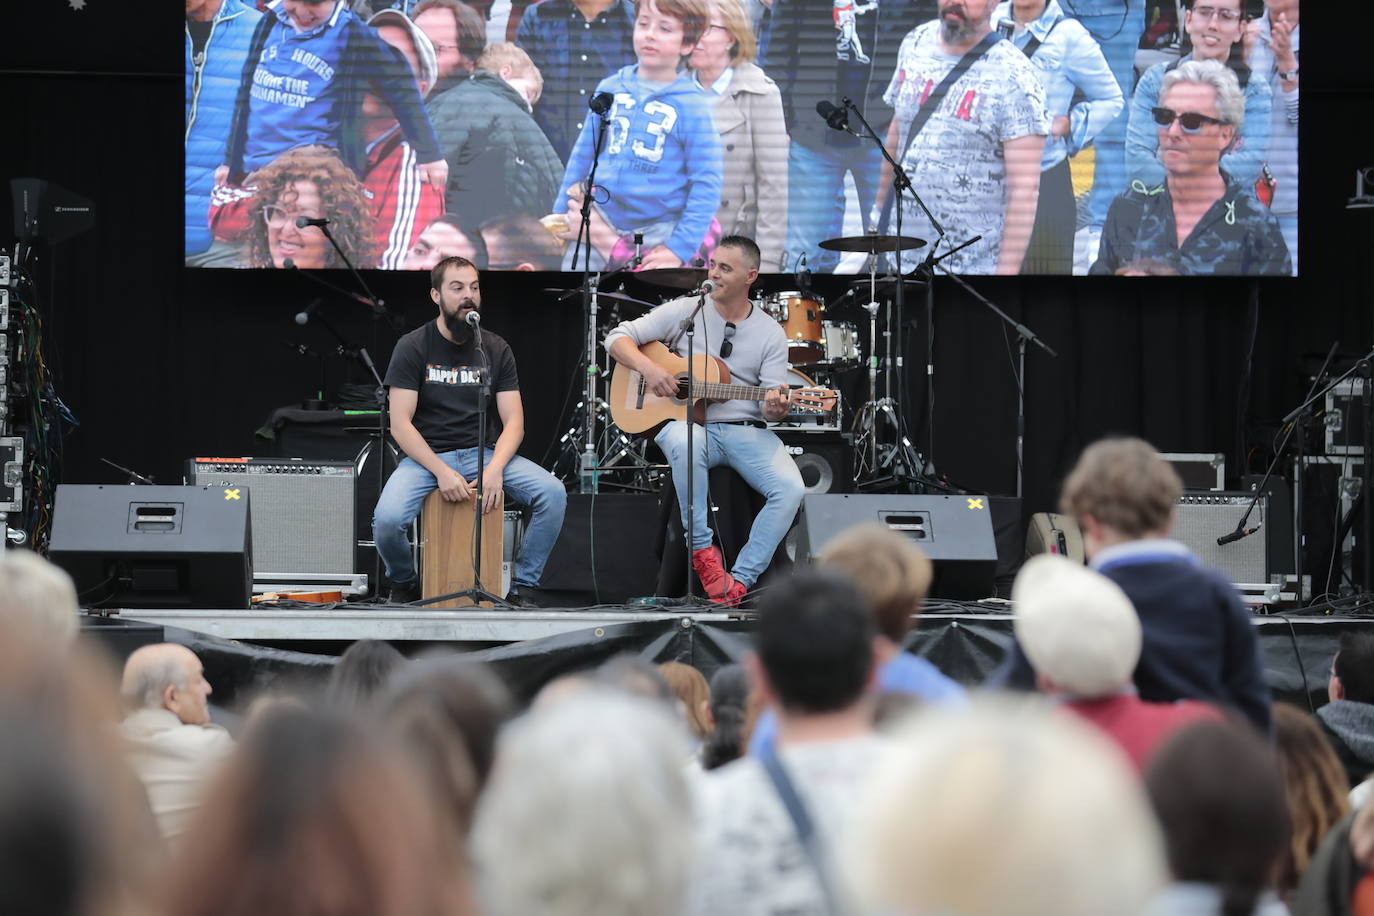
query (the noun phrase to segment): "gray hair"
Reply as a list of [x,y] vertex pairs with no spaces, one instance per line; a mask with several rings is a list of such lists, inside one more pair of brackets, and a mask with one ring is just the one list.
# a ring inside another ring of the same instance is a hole
[[683,907],[694,849],[692,806],[684,771],[689,756],[685,733],[662,704],[590,686],[550,706],[537,708],[508,726],[499,743],[496,766],[479,802],[470,840],[486,911],[496,916],[635,916],[649,912],[676,913]]
[[1235,73],[1227,66],[1217,61],[1207,60],[1188,60],[1166,73],[1161,84],[1158,98],[1162,100],[1173,86],[1181,82],[1199,83],[1211,86],[1215,91],[1218,116],[1223,122],[1239,130],[1244,120],[1244,96]]
[[121,702],[126,710],[132,711],[142,708],[161,708],[163,704],[163,694],[167,686],[174,686],[180,690],[186,690],[188,686],[186,669],[181,659],[170,653],[163,653],[127,672],[121,684]]
[[75,639],[78,629],[78,597],[71,577],[64,571],[30,550],[0,551],[0,617],[7,623],[21,629],[24,636],[35,640],[39,646],[53,645],[65,647]]

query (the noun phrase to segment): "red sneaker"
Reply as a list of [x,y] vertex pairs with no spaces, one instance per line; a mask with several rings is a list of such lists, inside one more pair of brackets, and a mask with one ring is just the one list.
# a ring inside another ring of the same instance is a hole
[[718,599],[718,603],[726,606],[735,608],[739,607],[741,603],[748,593],[748,587],[742,583],[730,577],[733,584],[722,598]]
[[720,601],[725,598],[732,588],[739,586],[738,582],[725,570],[721,553],[718,547],[713,546],[694,551],[692,555],[692,565],[708,597],[715,601]]

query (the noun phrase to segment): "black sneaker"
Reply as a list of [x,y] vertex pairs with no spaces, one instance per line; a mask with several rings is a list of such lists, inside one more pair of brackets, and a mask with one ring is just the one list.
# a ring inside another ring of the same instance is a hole
[[408,604],[421,598],[418,581],[412,581],[405,583],[393,583],[388,598],[388,603],[395,605]]
[[522,592],[518,586],[512,586],[505,597],[505,601],[514,607],[528,609],[537,609],[542,606],[534,600],[529,590]]

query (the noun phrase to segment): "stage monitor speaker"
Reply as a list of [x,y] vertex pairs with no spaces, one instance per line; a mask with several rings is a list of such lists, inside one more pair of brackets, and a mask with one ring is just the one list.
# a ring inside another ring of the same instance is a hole
[[853,488],[852,462],[852,436],[832,430],[814,430],[806,428],[776,428],[772,429],[781,440],[802,474],[806,494],[849,493]]
[[959,599],[981,599],[993,595],[997,558],[996,543],[988,496],[975,495],[829,494],[804,496],[798,526],[796,561],[809,563],[831,539],[852,526],[866,522],[882,524],[916,542],[934,563],[935,575],[931,595]]
[[353,462],[345,461],[255,458],[196,458],[188,461],[187,480],[193,484],[246,489],[253,494],[253,561],[259,575],[344,574],[355,573],[354,494],[356,474]]
[[1256,533],[1224,545],[1218,545],[1217,539],[1234,532],[1255,495],[1252,491],[1230,491],[1185,490],[1175,509],[1175,524],[1170,536],[1188,546],[1200,559],[1203,565],[1221,572],[1235,584],[1268,584],[1267,540],[1268,536],[1268,512],[1267,497],[1262,493],[1246,524],[1246,529],[1258,526]]
[[59,485],[56,492],[49,558],[74,578],[82,606],[142,608],[248,608],[251,593],[252,557],[249,492],[240,487]]

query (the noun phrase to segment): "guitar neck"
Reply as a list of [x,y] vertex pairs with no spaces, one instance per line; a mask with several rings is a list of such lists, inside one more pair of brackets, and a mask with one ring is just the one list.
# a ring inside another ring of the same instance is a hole
[[765,400],[769,392],[775,390],[761,387],[699,381],[693,380],[691,387],[691,395],[693,399],[704,398],[711,400],[727,400],[738,399],[760,401]]

